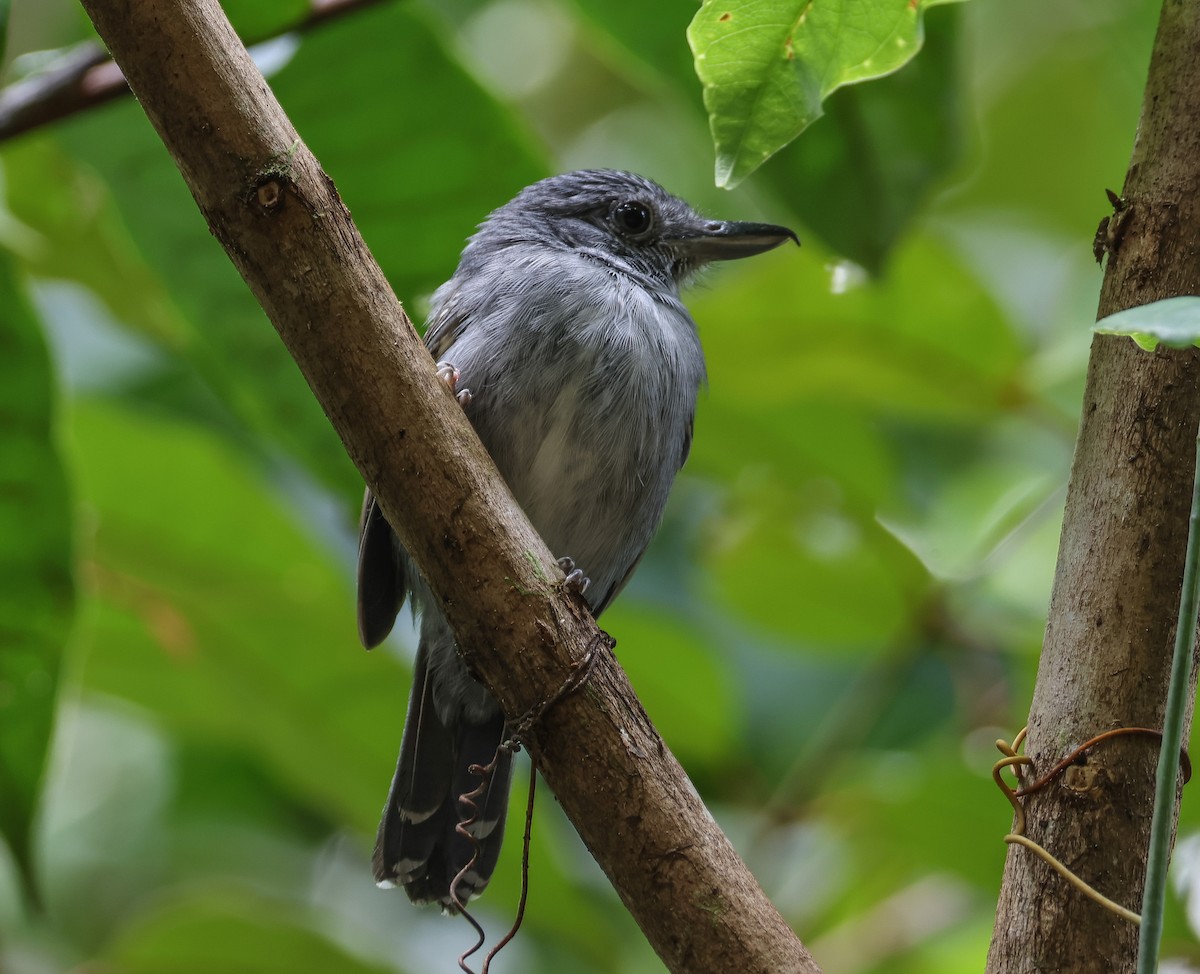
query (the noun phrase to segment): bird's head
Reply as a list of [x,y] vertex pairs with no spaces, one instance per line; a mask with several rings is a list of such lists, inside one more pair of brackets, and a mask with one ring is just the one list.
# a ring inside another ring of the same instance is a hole
[[583,252],[618,269],[651,279],[655,284],[674,288],[681,285],[696,271],[711,261],[734,259],[762,253],[790,239],[800,243],[793,231],[777,225],[708,219],[652,181],[632,173],[612,170],[581,170],[547,178],[524,189],[515,198],[492,213],[475,236],[469,249],[535,245]]

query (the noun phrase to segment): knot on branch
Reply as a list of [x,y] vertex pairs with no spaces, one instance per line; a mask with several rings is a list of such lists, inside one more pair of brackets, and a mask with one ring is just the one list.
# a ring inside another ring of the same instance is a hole
[[294,181],[292,177],[293,158],[301,143],[297,139],[286,151],[280,153],[262,170],[254,178],[248,200],[260,213],[269,214],[278,211],[283,204],[289,188],[294,189]]
[[279,179],[273,176],[259,183],[255,191],[254,200],[260,211],[267,212],[278,208],[282,202],[284,194],[284,187]]

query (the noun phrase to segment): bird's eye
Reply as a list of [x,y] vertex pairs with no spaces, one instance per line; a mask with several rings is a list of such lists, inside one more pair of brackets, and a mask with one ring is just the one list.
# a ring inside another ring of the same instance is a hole
[[614,211],[614,219],[617,226],[621,231],[633,235],[643,234],[650,229],[652,222],[652,216],[648,207],[643,203],[636,201],[626,201],[619,204]]

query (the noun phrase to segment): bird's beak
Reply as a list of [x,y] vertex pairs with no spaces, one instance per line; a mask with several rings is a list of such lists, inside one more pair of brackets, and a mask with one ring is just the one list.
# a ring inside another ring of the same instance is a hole
[[671,243],[694,260],[701,263],[710,261],[736,259],[763,253],[790,239],[799,246],[801,242],[794,232],[782,226],[761,223],[709,221],[673,239]]

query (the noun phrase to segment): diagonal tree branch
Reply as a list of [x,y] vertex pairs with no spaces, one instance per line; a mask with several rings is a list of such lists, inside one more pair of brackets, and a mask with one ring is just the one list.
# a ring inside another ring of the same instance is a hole
[[[564,595],[557,565],[514,502],[453,397],[434,377],[434,366],[356,230],[333,185],[296,134],[214,0],[82,0],[89,14],[180,169],[210,227],[264,307],[399,535],[439,598],[467,659],[513,719],[536,714],[530,732],[535,760],[572,821],[650,941],[672,972],[816,973],[819,969],[747,871],[652,726],[581,600]],[[584,687],[545,708],[591,652],[595,662]]]
[[[68,50],[39,72],[0,89],[0,143],[130,94],[129,87],[121,70],[97,44],[85,42]],[[303,33],[344,16],[378,4],[382,0],[309,0],[309,9],[304,16],[277,33]],[[250,44],[264,42],[268,37],[249,40]]]
[[[1096,336],[1092,345],[1081,425],[1070,482],[1046,635],[1029,722],[1029,753],[1044,772],[1073,746],[1115,726],[1162,726],[1183,569],[1200,402],[1200,354],[1195,349],[1142,352],[1127,338]],[[1200,5],[1191,0],[1164,0],[1124,199],[1097,235],[1098,254],[1109,254],[1098,316],[1172,296],[1200,293],[1200,57]],[[1158,750],[1152,737],[1124,737],[1089,754],[1088,760],[1027,800],[1029,834],[1100,891],[1135,911],[1142,900]],[[1027,850],[1010,846],[987,971],[992,973],[1065,970],[1085,974],[1134,970],[1139,929],[1078,895]]]

